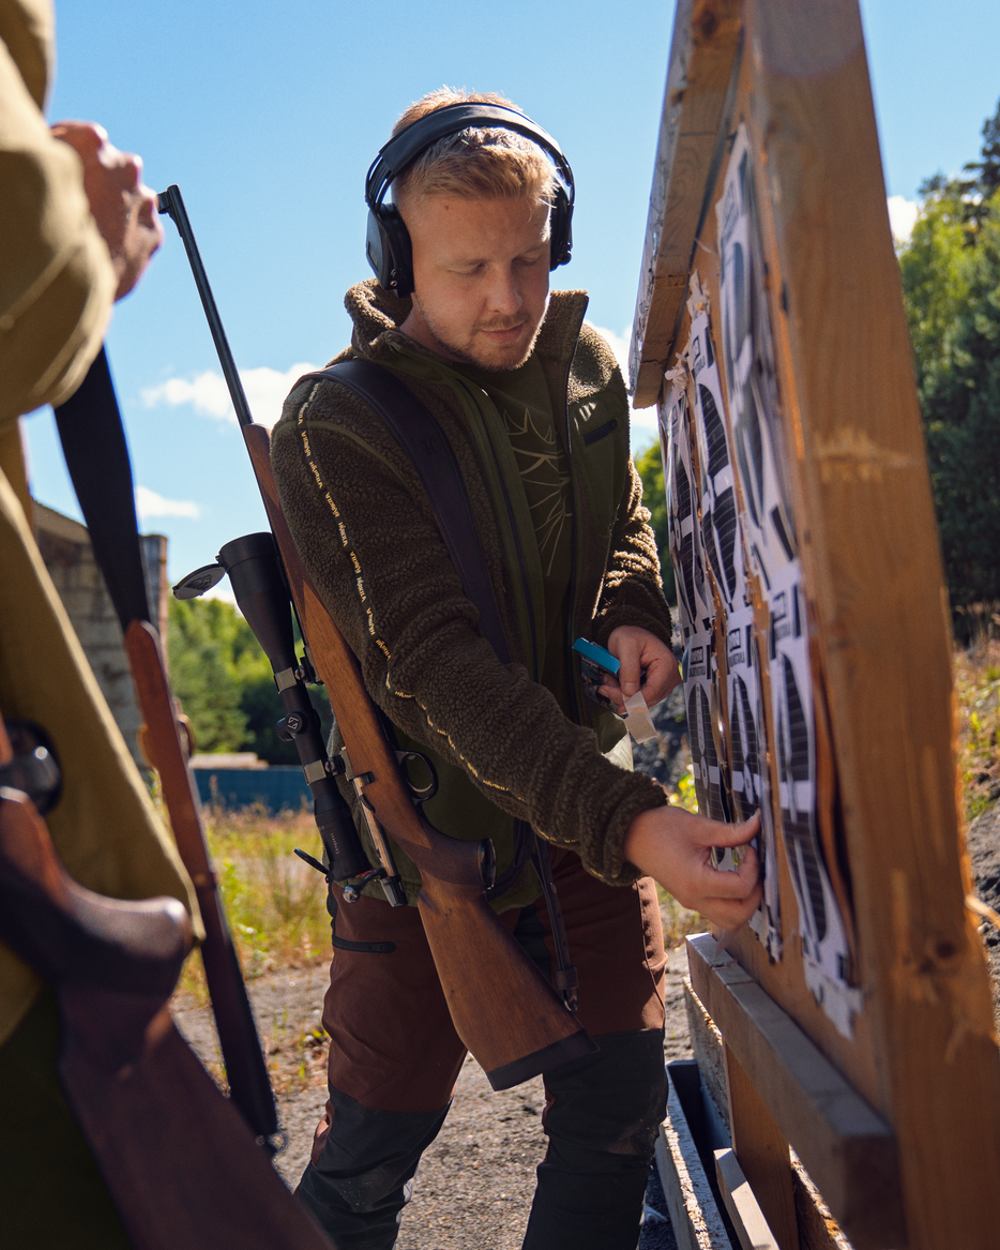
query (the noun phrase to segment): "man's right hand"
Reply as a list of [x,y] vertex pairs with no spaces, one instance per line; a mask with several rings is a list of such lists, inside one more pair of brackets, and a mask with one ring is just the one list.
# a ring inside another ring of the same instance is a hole
[[[760,904],[759,862],[755,850],[747,844],[760,833],[760,813],[739,824],[727,824],[696,816],[676,807],[666,806],[646,810],[633,820],[626,834],[624,848],[627,859],[644,874],[651,876],[683,906],[699,912],[719,928],[732,929],[747,921]],[[712,848],[745,847],[738,870],[719,870],[712,862]]]
[[155,192],[141,183],[142,161],[137,155],[122,152],[109,143],[107,134],[101,126],[89,122],[67,121],[53,125],[52,134],[72,147],[80,158],[83,169],[84,188],[97,226],[108,247],[118,280],[115,298],[120,299],[134,287],[163,239],[163,232],[157,216]]

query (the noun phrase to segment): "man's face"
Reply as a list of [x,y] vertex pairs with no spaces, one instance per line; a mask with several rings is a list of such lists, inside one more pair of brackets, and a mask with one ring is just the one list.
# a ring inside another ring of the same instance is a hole
[[440,356],[491,370],[507,370],[523,364],[530,355],[547,306],[550,250],[548,207],[530,199],[466,198],[445,194],[419,196],[405,206],[404,218],[412,243],[414,282],[412,310],[402,327],[405,333]]

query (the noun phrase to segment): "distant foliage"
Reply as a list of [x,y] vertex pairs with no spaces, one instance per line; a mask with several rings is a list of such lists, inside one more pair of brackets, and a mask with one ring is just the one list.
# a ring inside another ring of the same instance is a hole
[[672,605],[676,603],[673,568],[668,549],[668,520],[661,449],[659,442],[655,442],[636,458],[635,464],[643,483],[643,504],[651,512],[650,522],[656,538],[664,584],[664,592],[668,602]]
[[280,739],[275,726],[283,711],[268,662],[242,615],[230,604],[221,600],[198,599],[186,601],[171,600],[168,633],[168,659],[173,688],[193,726],[197,750],[206,752],[251,751],[270,763],[294,764],[299,761],[293,745]]
[[965,166],[970,177],[963,179],[930,178],[924,185],[921,212],[910,240],[899,257],[926,432],[929,463],[952,607],[959,613],[960,631],[970,609],[1000,602],[1000,104],[995,115],[984,124],[981,158]]

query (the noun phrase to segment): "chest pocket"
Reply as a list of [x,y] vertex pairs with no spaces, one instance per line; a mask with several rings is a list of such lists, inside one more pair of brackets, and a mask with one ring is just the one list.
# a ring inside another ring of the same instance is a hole
[[598,543],[607,543],[624,487],[628,449],[626,443],[627,423],[618,410],[619,405],[597,399],[571,404],[570,409],[577,442],[574,452],[574,464],[582,468],[586,490],[585,511],[588,529]]

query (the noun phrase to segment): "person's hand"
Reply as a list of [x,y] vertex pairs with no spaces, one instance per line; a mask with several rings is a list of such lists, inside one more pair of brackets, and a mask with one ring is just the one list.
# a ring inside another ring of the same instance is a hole
[[[624,846],[626,858],[643,874],[651,876],[683,906],[699,912],[714,924],[723,929],[735,928],[749,919],[760,904],[759,862],[755,849],[747,845],[760,831],[760,812],[740,824],[728,824],[693,815],[676,807],[665,806],[646,810],[632,821],[626,834]],[[712,863],[712,848],[742,847],[738,870],[721,870]]]
[[621,662],[617,681],[609,677],[599,689],[599,694],[606,698],[619,714],[625,714],[624,701],[641,688],[647,706],[651,707],[665,698],[681,679],[676,659],[669,647],[649,631],[636,626],[621,626],[611,631],[606,648]]
[[84,188],[97,226],[108,247],[118,280],[115,299],[120,299],[134,287],[163,239],[163,231],[158,219],[155,192],[141,183],[142,161],[137,155],[122,152],[109,143],[106,131],[94,122],[65,121],[52,126],[52,134],[72,147],[80,157],[83,169]]

